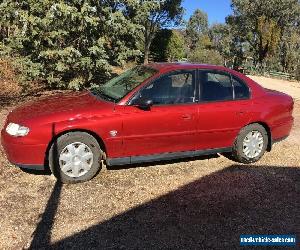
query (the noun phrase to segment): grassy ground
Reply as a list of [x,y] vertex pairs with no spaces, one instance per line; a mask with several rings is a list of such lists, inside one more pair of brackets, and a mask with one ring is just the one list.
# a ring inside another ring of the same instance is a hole
[[[299,240],[300,170],[300,102],[296,101],[294,110],[295,124],[291,135],[287,140],[275,145],[273,151],[265,155],[262,160],[253,166],[239,165],[221,156],[155,164],[128,166],[124,168],[116,168],[105,170],[90,182],[74,185],[59,185],[52,176],[25,172],[10,165],[1,150],[0,155],[0,249],[16,249],[29,248],[40,249],[55,248],[94,249],[153,249],[172,248],[213,249],[235,249],[239,247],[239,234],[284,234],[297,233]],[[5,116],[16,104],[6,105],[0,108],[0,127],[3,127]]]

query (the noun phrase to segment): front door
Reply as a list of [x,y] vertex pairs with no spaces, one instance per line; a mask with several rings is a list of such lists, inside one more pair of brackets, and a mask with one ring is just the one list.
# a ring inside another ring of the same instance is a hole
[[141,98],[153,101],[153,106],[147,110],[141,109],[134,105],[129,105],[124,107],[123,120],[123,130],[122,134],[124,150],[123,156],[138,156],[174,152],[187,151],[196,149],[196,142],[198,111],[198,105],[195,98],[196,92],[196,70],[183,70],[169,73],[153,81],[137,93],[131,103]]

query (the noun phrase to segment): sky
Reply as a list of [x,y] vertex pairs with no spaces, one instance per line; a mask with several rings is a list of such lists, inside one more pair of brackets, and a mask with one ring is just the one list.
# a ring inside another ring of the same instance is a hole
[[231,0],[183,0],[183,6],[186,10],[186,12],[184,18],[186,20],[190,19],[189,18],[197,8],[201,9],[202,10],[208,14],[209,24],[212,24],[217,22],[220,23],[224,23],[225,21],[225,17],[229,15],[231,12]]

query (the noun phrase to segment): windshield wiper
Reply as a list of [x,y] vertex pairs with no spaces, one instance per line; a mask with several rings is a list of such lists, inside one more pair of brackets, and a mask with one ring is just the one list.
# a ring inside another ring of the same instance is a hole
[[90,90],[90,91],[92,94],[97,96],[105,100],[111,101],[115,103],[117,100],[110,96],[104,93],[102,92],[104,91],[102,91],[98,89],[99,90]]

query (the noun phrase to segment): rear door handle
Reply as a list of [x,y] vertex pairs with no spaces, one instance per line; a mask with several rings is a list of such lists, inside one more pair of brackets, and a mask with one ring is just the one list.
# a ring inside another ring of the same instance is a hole
[[182,118],[185,120],[191,120],[192,116],[193,115],[188,114],[184,114],[183,116],[182,114]]
[[236,114],[239,115],[243,115],[247,112],[240,110],[242,111],[237,111]]

